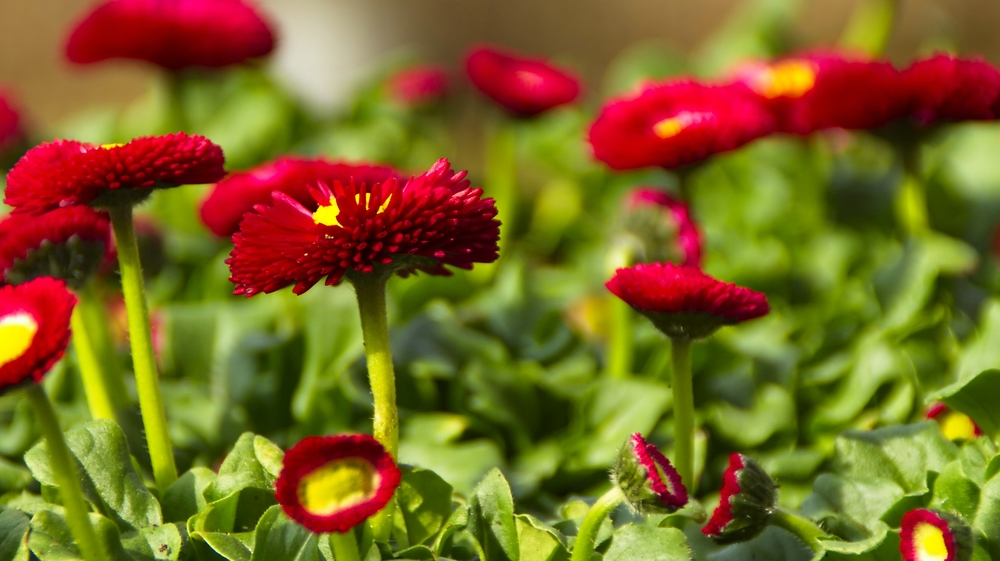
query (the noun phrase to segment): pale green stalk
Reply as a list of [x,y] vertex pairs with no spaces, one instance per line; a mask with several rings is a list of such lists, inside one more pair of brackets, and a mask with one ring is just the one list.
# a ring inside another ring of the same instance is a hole
[[694,478],[694,445],[695,417],[691,363],[691,340],[683,338],[671,338],[673,367],[672,380],[675,443],[674,450],[674,465],[689,493],[693,495],[696,490],[696,482]]
[[575,540],[571,557],[571,561],[590,561],[594,552],[598,532],[603,522],[624,499],[624,495],[618,485],[614,485],[611,489],[598,499],[591,507],[580,526]]

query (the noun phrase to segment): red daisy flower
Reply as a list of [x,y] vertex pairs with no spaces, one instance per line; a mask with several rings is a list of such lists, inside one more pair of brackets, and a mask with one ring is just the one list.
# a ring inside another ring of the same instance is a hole
[[490,263],[498,258],[499,225],[493,199],[482,199],[483,189],[471,187],[465,172],[453,173],[447,160],[441,159],[428,172],[402,183],[392,177],[381,183],[335,182],[331,187],[322,183],[310,190],[315,200],[307,206],[280,192],[273,193],[273,205],[257,205],[256,212],[246,215],[233,239],[235,247],[228,262],[237,294],[254,295],[261,292],[268,293],[293,284],[295,294],[302,294],[325,276],[327,285],[336,285],[349,270],[367,274],[377,269],[405,274],[417,269],[433,274],[449,275],[446,265],[469,269],[476,263]]
[[770,310],[765,295],[733,284],[719,281],[705,274],[697,268],[664,263],[651,263],[617,270],[616,274],[606,285],[610,291],[637,310],[651,319],[656,327],[670,337],[697,339],[706,337],[723,325],[733,325],[766,315]]
[[962,59],[946,54],[940,54],[930,58],[917,61],[902,73],[903,79],[912,97],[912,112],[920,123],[929,124],[936,121],[991,120],[1000,117],[1000,70],[982,59]]
[[245,214],[252,211],[255,205],[270,203],[272,192],[280,191],[304,206],[314,203],[309,189],[321,183],[332,185],[338,182],[346,184],[353,180],[359,184],[373,185],[384,182],[390,178],[402,179],[399,173],[391,167],[364,164],[356,165],[319,159],[283,157],[272,162],[266,163],[245,172],[235,173],[216,184],[201,206],[201,218],[208,228],[218,236],[229,237],[239,229],[240,222]]
[[752,459],[741,454],[735,453],[730,456],[729,465],[724,474],[720,502],[709,521],[702,529],[703,533],[718,543],[723,544],[746,541],[756,536],[765,529],[775,508],[777,497],[776,491],[777,486],[767,473]]
[[0,288],[0,393],[29,380],[40,382],[45,374],[63,355],[70,338],[70,319],[77,298],[69,293],[62,281],[50,278],[39,278],[19,285],[7,285]]
[[98,146],[69,140],[61,140],[42,144],[30,150],[8,174],[5,203],[14,207],[14,213],[40,213],[63,207],[82,205],[104,206],[136,202],[148,196],[154,188],[216,182],[224,176],[224,158],[221,148],[202,136],[189,136],[183,132],[164,136],[138,138],[126,144]]
[[779,131],[803,135],[827,128],[862,129],[876,128],[904,115],[908,108],[908,94],[900,74],[889,62],[873,61],[836,54],[815,53],[797,56],[770,63],[749,63],[742,66],[735,73],[737,81],[747,86],[756,93],[777,118]]
[[403,69],[391,76],[387,83],[387,89],[391,98],[406,106],[418,106],[430,104],[444,98],[448,93],[450,88],[448,72],[443,68],[432,65],[419,65]]
[[305,438],[287,452],[283,461],[283,468],[276,482],[276,498],[286,514],[314,533],[345,533],[382,509],[391,499],[401,480],[401,473],[389,453],[373,437],[366,435],[339,435],[333,436]]
[[523,117],[531,117],[558,106],[573,102],[579,96],[581,89],[579,79],[567,70],[559,68],[540,58],[527,58],[489,46],[484,46],[473,49],[466,59],[466,71],[470,79],[479,90],[515,115]]
[[983,434],[980,428],[968,415],[951,409],[945,404],[941,402],[937,402],[930,407],[926,413],[925,418],[933,420],[937,422],[943,434],[951,440],[973,440]]
[[621,489],[626,499],[633,509],[642,514],[669,512],[673,512],[688,504],[688,494],[678,473],[665,456],[652,444],[648,442],[638,433],[634,433],[626,442],[620,451],[618,460],[612,470],[612,478]]
[[641,187],[630,192],[624,199],[627,211],[626,228],[642,240],[650,242],[645,244],[642,262],[668,261],[677,262],[687,266],[700,267],[702,255],[702,236],[692,217],[688,206],[660,189]]
[[102,266],[111,266],[115,257],[110,225],[107,216],[87,207],[72,207],[56,210],[36,216],[22,214],[9,216],[0,221],[0,284],[19,284],[38,277],[52,277],[61,279],[74,289],[82,287],[94,272]]
[[269,54],[274,49],[274,38],[270,25],[251,4],[242,0],[110,0],[95,8],[74,28],[66,47],[66,56],[74,63],[86,64],[116,58],[144,60],[170,70],[177,70],[190,67],[224,67]]
[[900,549],[904,561],[965,561],[971,557],[973,540],[970,528],[952,515],[940,511],[925,509],[917,509],[908,512],[902,517],[900,536],[901,540]]
[[19,113],[10,101],[10,95],[0,90],[0,157],[7,150],[21,141],[24,137],[21,121]]
[[614,169],[623,170],[654,166],[675,168],[700,161],[714,154],[735,149],[751,141],[769,134],[774,131],[774,118],[743,86],[707,86],[687,79],[646,87],[637,94],[612,100],[602,108],[588,134],[594,156]]

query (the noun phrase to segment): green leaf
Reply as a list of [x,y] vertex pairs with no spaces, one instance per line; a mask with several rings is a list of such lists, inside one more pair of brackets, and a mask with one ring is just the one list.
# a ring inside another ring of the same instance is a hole
[[603,558],[604,561],[689,561],[693,556],[683,533],[675,528],[662,528],[646,526],[640,526],[629,524],[616,531],[612,538],[611,544]]
[[919,423],[892,427],[869,431],[848,431],[837,438],[835,460],[839,472],[848,477],[861,478],[885,479],[895,482],[907,493],[926,489],[927,471],[940,471],[959,455],[957,446],[945,438],[932,420]]
[[196,531],[214,531],[239,532],[248,531],[254,527],[263,513],[277,502],[274,497],[274,483],[281,470],[283,451],[264,437],[245,432],[239,439],[220,467],[218,477],[205,488],[203,495],[210,505],[197,514],[199,521],[195,526]]
[[993,476],[981,489],[980,507],[973,521],[973,526],[982,533],[986,543],[981,544],[987,550],[994,559],[1000,559],[1000,476]]
[[965,519],[974,519],[979,507],[981,491],[979,485],[965,475],[961,461],[955,461],[945,467],[934,482],[931,506],[961,515]]
[[932,398],[943,402],[953,409],[969,415],[985,434],[995,437],[1000,436],[1000,408],[996,407],[1000,400],[1000,369],[989,369],[943,389]]
[[758,536],[750,541],[730,545],[715,553],[708,556],[711,561],[746,561],[750,560],[773,561],[811,561],[814,557],[811,551],[803,545],[801,541],[784,530],[772,526],[767,528]]
[[672,393],[666,385],[658,382],[643,380],[623,380],[605,378],[594,389],[593,397],[587,412],[588,432],[587,437],[579,441],[582,447],[577,460],[582,468],[607,469],[613,463],[622,444],[629,435],[636,432],[647,434],[653,429],[657,422],[670,407]]
[[751,448],[759,446],[778,432],[796,429],[796,408],[794,399],[786,388],[773,384],[767,384],[759,387],[751,409],[742,409],[727,402],[714,406],[708,420],[719,436],[741,447]]
[[980,313],[980,326],[977,334],[964,348],[955,368],[956,378],[960,381],[972,378],[984,370],[994,368],[1000,363],[1000,345],[995,344],[1000,336],[1000,299],[992,299],[985,302]]
[[174,524],[164,524],[164,525],[141,529],[138,534],[122,540],[122,547],[137,561],[177,561],[180,557],[184,541],[180,529]]
[[902,352],[884,340],[859,345],[856,359],[846,378],[840,382],[834,394],[826,397],[815,409],[813,422],[820,428],[840,427],[846,425],[857,416],[872,399],[881,386],[895,380],[912,374],[912,364]]
[[879,478],[858,478],[826,473],[821,475],[815,480],[812,494],[804,501],[802,509],[809,516],[815,518],[824,513],[833,512],[845,516],[858,525],[870,525],[879,523],[884,514],[906,494],[904,489],[891,480]]
[[27,538],[31,520],[23,513],[13,508],[0,512],[0,561],[28,561]]
[[519,561],[519,550],[517,529],[514,518],[513,500],[509,485],[498,469],[493,469],[484,478],[477,487],[469,500],[469,515],[468,530],[480,543],[489,561]]
[[182,522],[193,516],[208,504],[204,496],[205,489],[218,477],[213,471],[207,468],[196,467],[185,473],[167,489],[161,501],[165,520],[169,522]]
[[401,483],[396,492],[397,505],[405,523],[408,542],[412,545],[422,544],[439,531],[452,512],[452,487],[433,471],[407,466],[403,466]]
[[565,544],[565,539],[557,530],[529,515],[522,514],[516,516],[517,533],[518,537],[520,561],[566,561],[570,560],[570,554]]
[[[67,445],[77,462],[76,466],[86,498],[96,506],[98,511],[115,522],[124,533],[163,523],[160,506],[155,497],[150,493],[133,467],[124,434],[115,422],[103,419],[97,419],[69,431],[65,435]],[[26,453],[25,460],[36,479],[45,485],[56,486],[55,480],[51,473],[45,442],[41,442]]]
[[[41,561],[80,561],[81,557],[74,544],[74,540],[61,507],[54,507],[50,510],[42,510],[32,517],[28,537],[28,546],[33,554]],[[120,535],[115,523],[100,515],[92,513],[89,517],[99,540],[110,557],[109,561],[134,561],[122,548]]]
[[320,556],[317,536],[286,516],[280,506],[276,505],[267,510],[261,518],[256,529],[255,542],[250,561],[320,561]]
[[204,533],[194,533],[190,535],[196,545],[201,543],[208,547],[214,552],[228,561],[250,561],[251,555],[251,547],[254,542],[254,533],[250,532],[237,534],[216,532],[208,532]]
[[889,531],[889,527],[884,523],[880,523],[869,528],[870,534],[868,538],[858,541],[820,540],[827,552],[820,558],[826,561],[850,560],[855,561],[896,561],[899,557],[899,539],[898,534]]
[[33,479],[29,470],[22,466],[0,457],[0,494],[4,494],[10,492],[19,491],[28,487],[32,484]]

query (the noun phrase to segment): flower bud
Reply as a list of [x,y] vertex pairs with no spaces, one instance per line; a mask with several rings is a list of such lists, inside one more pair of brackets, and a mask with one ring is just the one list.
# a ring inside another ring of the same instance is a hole
[[688,494],[679,475],[666,457],[652,444],[643,439],[640,433],[635,433],[625,442],[620,451],[618,459],[612,470],[612,478],[622,491],[628,504],[640,514],[671,513],[686,505],[688,501]]
[[640,187],[631,191],[625,198],[622,221],[622,231],[636,240],[634,262],[648,263],[657,262],[670,262],[697,267],[701,265],[702,247],[702,238],[697,226],[691,216],[690,210],[685,203],[656,188]]
[[726,544],[746,541],[755,537],[766,528],[775,509],[777,497],[777,486],[768,474],[752,459],[741,454],[735,453],[730,456],[729,466],[724,474],[720,503],[702,532],[718,544]]
[[901,536],[900,550],[905,561],[967,561],[971,556],[973,548],[973,537],[970,528],[955,516],[938,510],[916,509],[905,514],[901,523]]

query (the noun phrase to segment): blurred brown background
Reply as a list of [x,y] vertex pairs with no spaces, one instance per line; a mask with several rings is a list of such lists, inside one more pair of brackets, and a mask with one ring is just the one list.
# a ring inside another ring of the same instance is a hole
[[[258,0],[279,26],[280,46],[271,63],[282,81],[317,108],[332,108],[383,61],[404,51],[455,66],[469,42],[494,41],[529,53],[553,55],[579,69],[588,82],[595,83],[617,52],[639,41],[657,41],[684,54],[692,52],[747,4],[747,0]],[[125,103],[142,93],[155,71],[137,64],[116,62],[73,68],[62,59],[62,45],[68,29],[94,0],[0,0],[0,84],[13,90],[34,125],[49,126],[84,108]],[[899,23],[888,50],[896,61],[906,61],[914,52],[942,46],[1000,61],[1000,0],[900,0]],[[795,40],[808,45],[832,45],[842,30],[858,0],[748,0],[757,4],[795,5]]]

